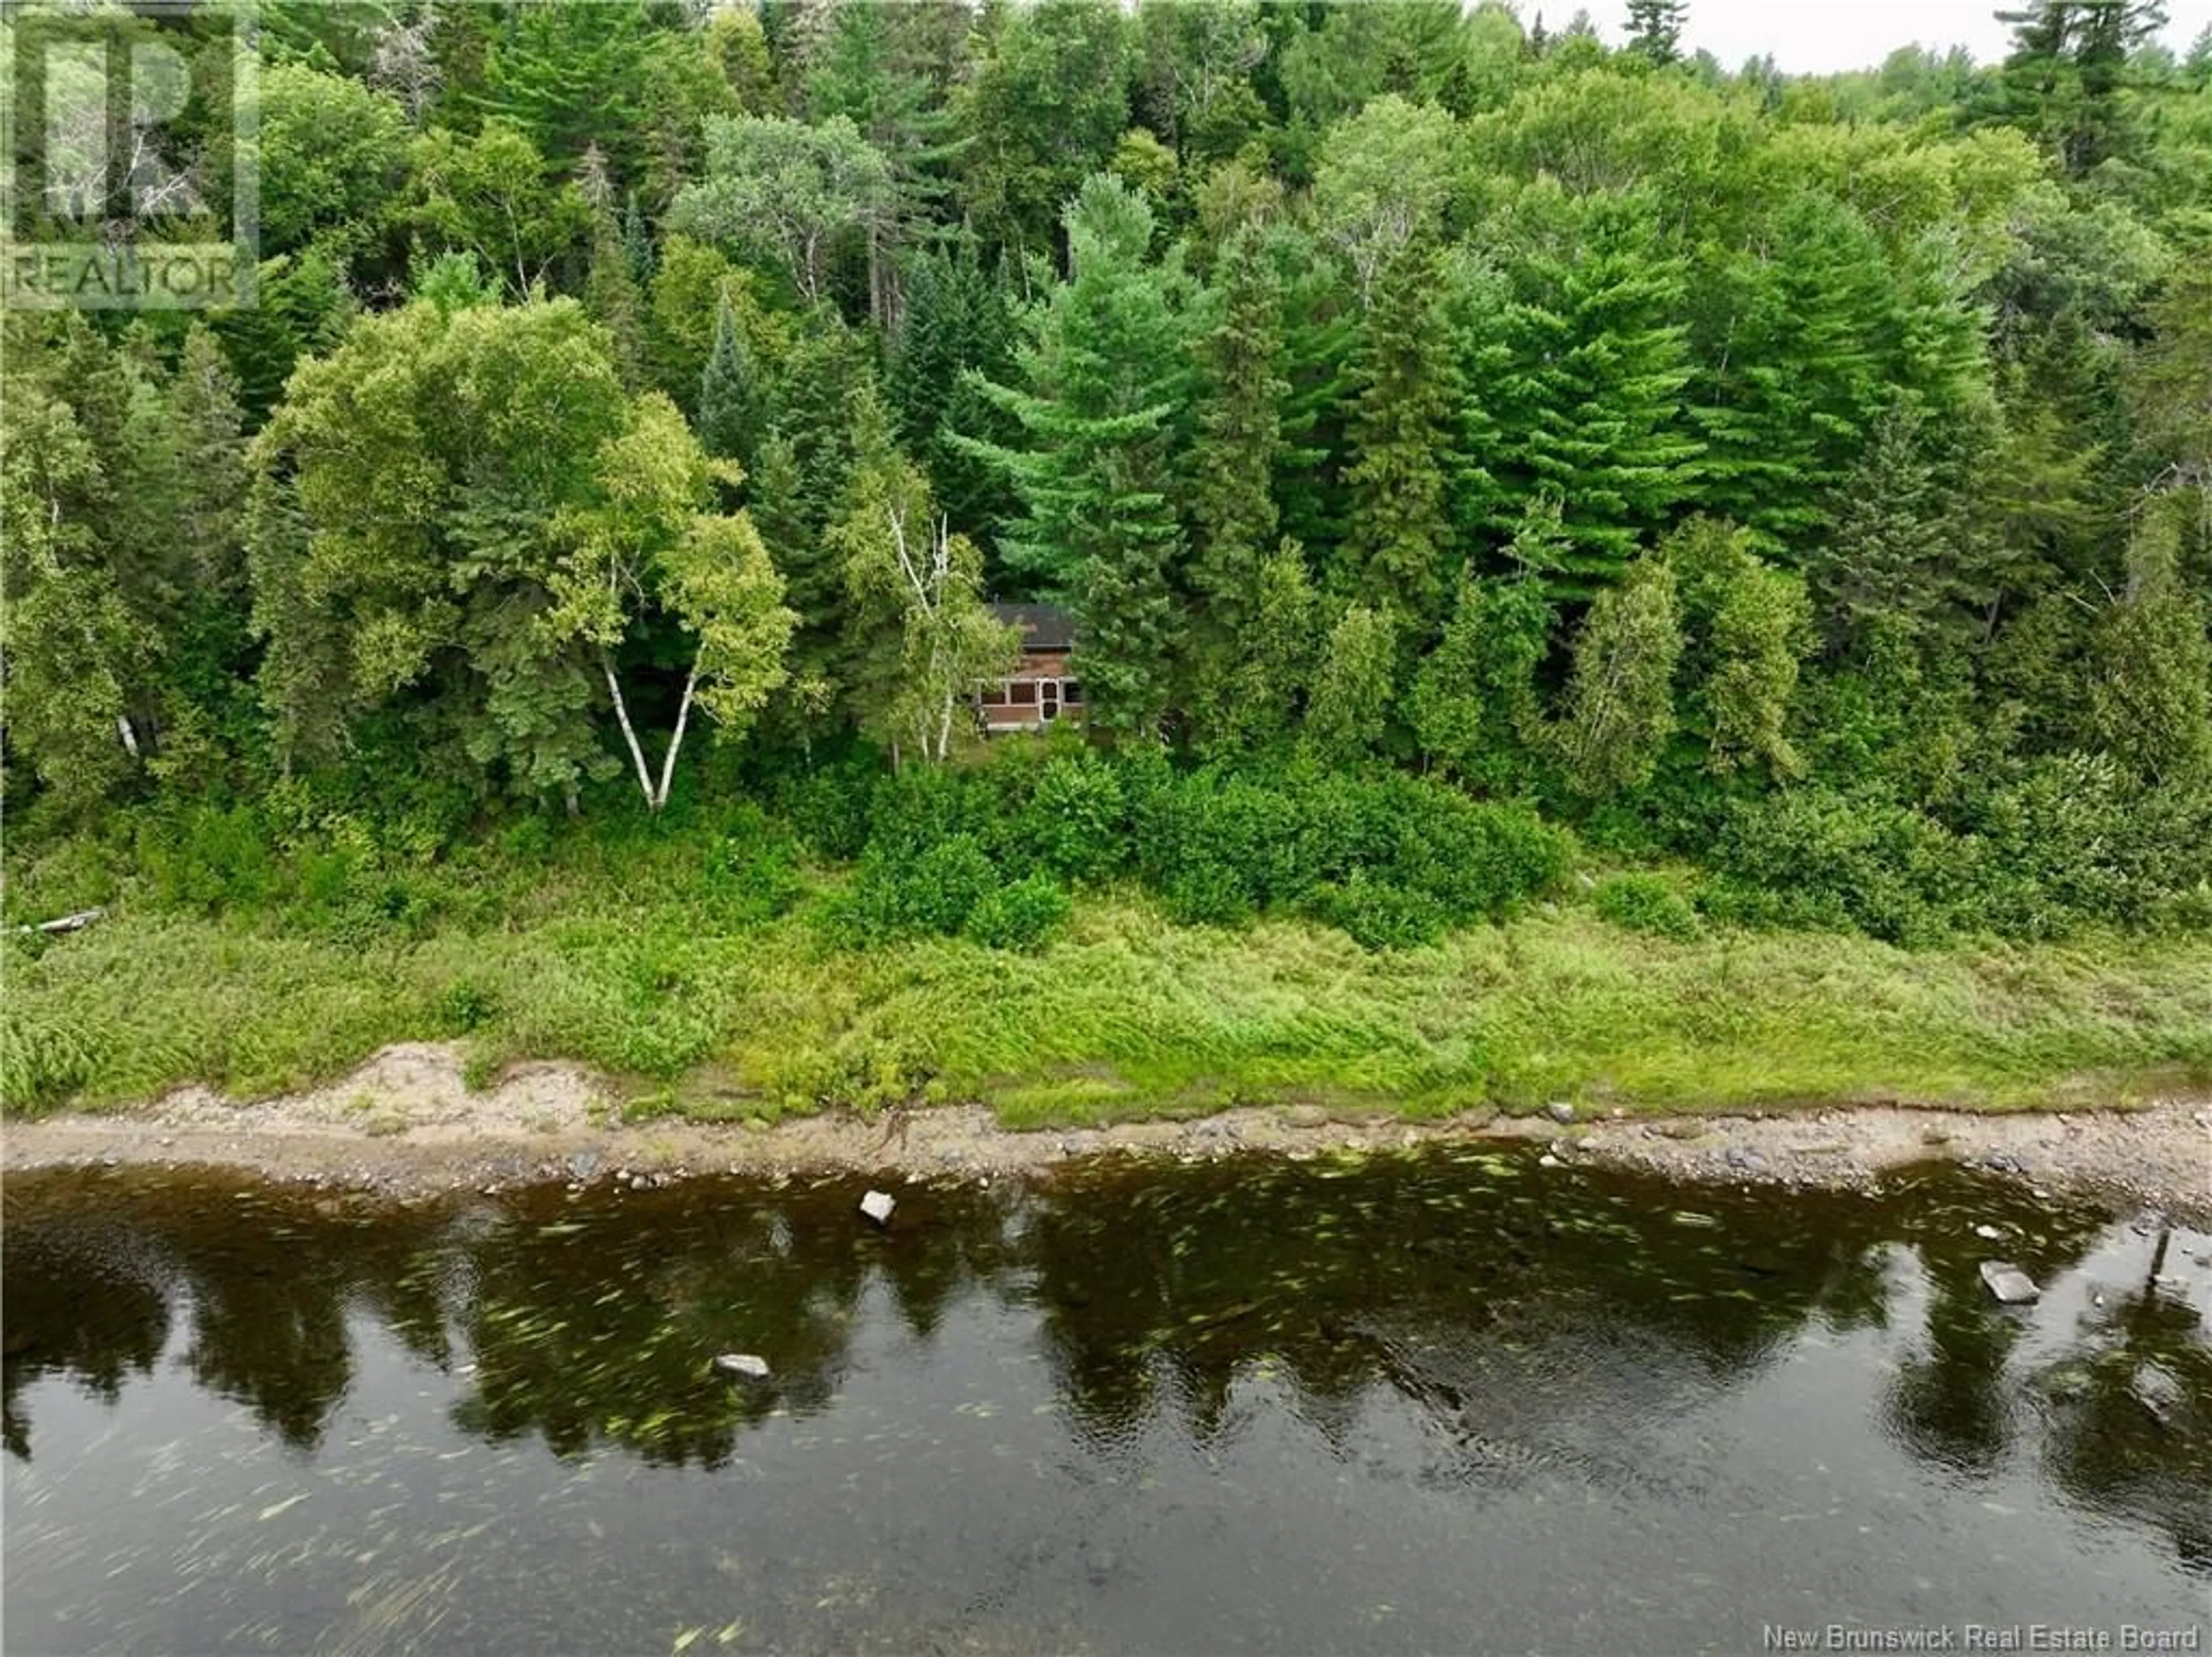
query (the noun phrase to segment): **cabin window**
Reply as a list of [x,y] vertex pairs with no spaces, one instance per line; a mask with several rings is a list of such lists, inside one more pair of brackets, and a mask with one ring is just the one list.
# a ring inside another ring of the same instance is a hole
[[1069,679],[1063,681],[1061,692],[1063,703],[1070,706],[1081,704],[1084,699],[1080,681]]
[[1036,684],[1033,681],[1013,681],[1007,686],[1007,700],[1012,705],[1024,706],[1034,705],[1036,701]]
[[980,692],[979,700],[983,706],[1004,706],[1007,699],[1006,687],[1002,684],[985,686]]

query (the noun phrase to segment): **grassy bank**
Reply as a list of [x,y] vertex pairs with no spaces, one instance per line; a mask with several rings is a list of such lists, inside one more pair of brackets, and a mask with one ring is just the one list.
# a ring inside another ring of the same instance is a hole
[[1563,1096],[1635,1109],[1830,1100],[1904,1100],[1991,1108],[2120,1101],[2212,1084],[2212,940],[1900,950],[1860,936],[1716,930],[1685,941],[1622,930],[1582,905],[1552,906],[1414,950],[1370,953],[1333,929],[1287,920],[1233,929],[1172,925],[1139,897],[1090,896],[1049,944],[1022,953],[937,937],[854,950],[833,943],[806,899],[775,916],[744,915],[656,880],[649,869],[629,881],[579,871],[425,935],[350,937],[257,920],[132,911],[39,949],[10,941],[0,1093],[12,1115],[128,1103],[191,1080],[252,1095],[326,1079],[393,1040],[463,1038],[486,1079],[510,1058],[577,1059],[616,1076],[637,1113],[744,1116],[884,1103],[929,1077],[930,1097],[986,1100],[1012,1124],[1085,1121],[1267,1100],[1366,1100],[1415,1115],[1488,1101],[1518,1109]]

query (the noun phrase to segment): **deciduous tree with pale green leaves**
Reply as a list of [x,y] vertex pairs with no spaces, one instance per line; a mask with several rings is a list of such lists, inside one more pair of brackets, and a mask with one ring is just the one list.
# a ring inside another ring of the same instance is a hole
[[1632,563],[1620,582],[1594,600],[1575,638],[1572,670],[1561,716],[1551,728],[1551,742],[1568,783],[1585,798],[1601,800],[1649,780],[1676,725],[1674,677],[1683,648],[1676,576],[1662,558],[1644,557]]

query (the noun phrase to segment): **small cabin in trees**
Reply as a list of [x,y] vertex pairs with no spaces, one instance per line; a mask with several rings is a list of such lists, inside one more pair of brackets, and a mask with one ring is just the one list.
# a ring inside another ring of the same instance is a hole
[[1058,606],[1036,604],[995,604],[989,607],[995,619],[1018,628],[1020,637],[1018,666],[1008,678],[981,682],[975,698],[979,727],[986,735],[1016,731],[1040,731],[1058,722],[1081,722],[1084,710],[1083,685],[1067,670],[1075,640],[1072,615]]

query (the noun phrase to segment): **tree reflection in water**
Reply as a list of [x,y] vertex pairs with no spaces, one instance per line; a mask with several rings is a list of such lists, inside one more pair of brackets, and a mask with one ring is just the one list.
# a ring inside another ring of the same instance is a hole
[[[702,1181],[647,1194],[547,1186],[501,1197],[396,1206],[198,1176],[75,1173],[12,1178],[4,1269],[6,1441],[15,1457],[34,1453],[26,1390],[52,1374],[111,1401],[170,1351],[202,1388],[242,1404],[289,1446],[314,1450],[350,1381],[355,1320],[373,1319],[424,1364],[455,1374],[454,1422],[487,1442],[537,1437],[560,1456],[611,1447],[652,1463],[719,1467],[770,1413],[821,1411],[848,1382],[855,1332],[878,1301],[925,1348],[967,1296],[1030,1317],[1067,1428],[1109,1458],[1166,1422],[1202,1451],[1234,1422],[1240,1386],[1273,1380],[1310,1428],[1349,1457],[1364,1410],[1381,1400],[1416,1413],[1435,1452],[1421,1477],[1443,1485],[1560,1477],[1604,1487],[1666,1477],[1645,1437],[1817,1338],[1902,1324],[1881,1413],[1892,1439],[1950,1477],[1978,1477],[2025,1447],[2070,1500],[2162,1530],[2185,1560],[2212,1569],[2212,1347],[2199,1314],[2148,1272],[2064,1328],[2054,1298],[2032,1315],[1995,1307],[1978,1282],[1979,1223],[2005,1230],[2003,1251],[2047,1286],[2082,1279],[2115,1244],[2105,1215],[1949,1169],[1914,1173],[1880,1198],[1673,1186],[1652,1178],[1541,1170],[1522,1151],[1460,1148],[1335,1163],[1241,1159],[1181,1168],[1110,1162],[1066,1171],[1030,1190],[952,1183],[902,1185],[896,1222],[882,1233],[857,1221],[858,1179]],[[735,1344],[769,1357],[769,1382],[733,1387],[708,1374],[706,1358]]]

